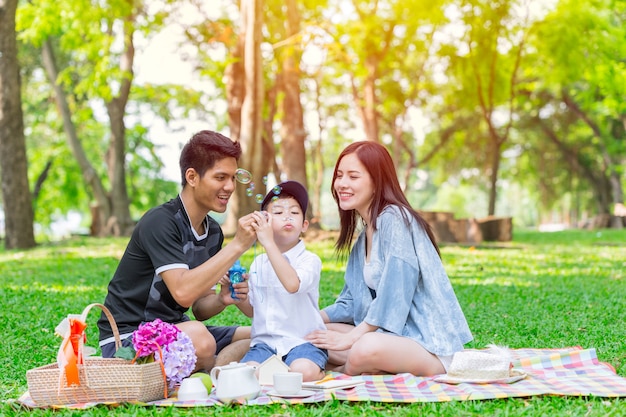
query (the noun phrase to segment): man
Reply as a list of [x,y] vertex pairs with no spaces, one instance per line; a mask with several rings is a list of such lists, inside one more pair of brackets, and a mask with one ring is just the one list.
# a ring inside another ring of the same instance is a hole
[[[207,214],[211,211],[224,213],[230,197],[234,191],[237,163],[241,153],[241,145],[218,133],[205,130],[195,134],[182,150],[179,161],[182,179],[182,190],[177,197],[145,213],[136,226],[116,271],[110,282],[104,304],[113,314],[125,346],[131,344],[131,334],[143,322],[148,322],[157,318],[174,324],[192,339],[198,359],[195,370],[210,369],[215,365],[215,357],[225,346],[250,337],[250,327],[222,327],[206,326],[202,321],[214,316],[227,306],[247,300],[248,282],[236,284],[237,299],[232,298],[227,288],[216,294],[215,286],[233,264],[255,242],[254,217],[250,214],[239,219],[236,233],[232,241],[222,248],[224,236],[219,224]],[[112,357],[115,352],[113,334],[104,313],[99,319],[100,343],[103,357]],[[196,320],[190,320],[186,313],[191,306]],[[248,341],[242,341],[240,345],[247,346]]]

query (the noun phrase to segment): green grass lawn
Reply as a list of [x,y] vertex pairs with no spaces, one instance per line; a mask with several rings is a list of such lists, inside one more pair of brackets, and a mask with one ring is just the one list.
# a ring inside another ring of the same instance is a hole
[[[517,348],[553,348],[573,346],[596,348],[599,359],[614,366],[619,375],[626,377],[626,230],[603,230],[599,231],[568,231],[549,233],[516,231],[513,243],[481,245],[477,247],[445,245],[441,248],[444,263],[474,335],[474,341],[466,347],[481,348],[491,343]],[[101,239],[77,238],[66,242],[42,245],[31,251],[0,251],[0,327],[2,331],[0,389],[3,401],[0,416],[28,413],[36,416],[51,415],[125,415],[142,416],[201,415],[320,416],[336,415],[353,416],[423,415],[466,416],[470,415],[527,416],[619,416],[626,415],[626,399],[559,397],[550,396],[500,400],[415,404],[350,403],[337,401],[307,405],[284,406],[279,404],[243,408],[239,406],[184,408],[125,406],[111,408],[102,406],[84,410],[45,410],[25,411],[12,401],[27,390],[25,374],[28,369],[54,362],[61,339],[54,335],[54,327],[69,313],[80,313],[88,303],[103,301],[107,284],[124,249],[127,239]],[[324,262],[321,290],[321,306],[332,302],[342,287],[343,263],[336,260],[330,239],[308,242],[308,248],[319,254]],[[248,324],[250,320],[231,307],[214,324]],[[97,345],[96,322],[97,312],[89,316],[88,344]],[[243,264],[248,267],[255,253],[252,249],[243,257]]]

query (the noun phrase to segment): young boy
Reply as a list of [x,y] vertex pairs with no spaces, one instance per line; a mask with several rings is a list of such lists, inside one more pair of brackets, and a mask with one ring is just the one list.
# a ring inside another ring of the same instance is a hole
[[250,350],[241,361],[253,365],[258,365],[275,353],[289,366],[291,371],[303,373],[303,382],[322,379],[328,357],[327,351],[316,347],[305,340],[304,336],[317,329],[324,330],[325,326],[320,315],[318,302],[321,261],[319,257],[306,249],[300,235],[307,230],[309,224],[305,217],[308,204],[307,190],[299,183],[294,181],[286,181],[277,186],[267,194],[261,205],[261,212],[254,212],[255,221],[252,225],[256,232],[258,242],[265,248],[265,254],[258,255],[251,265],[249,277],[250,290],[248,300],[238,306],[252,321]]

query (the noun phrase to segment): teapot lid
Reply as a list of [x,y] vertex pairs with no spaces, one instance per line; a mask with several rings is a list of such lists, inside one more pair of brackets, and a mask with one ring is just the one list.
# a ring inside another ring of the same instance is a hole
[[221,367],[222,370],[228,370],[242,368],[250,366],[244,363],[235,362],[233,361],[228,364]]

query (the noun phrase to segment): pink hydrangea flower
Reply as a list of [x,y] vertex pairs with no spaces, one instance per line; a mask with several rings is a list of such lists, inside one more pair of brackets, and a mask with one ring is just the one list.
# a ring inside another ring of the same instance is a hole
[[180,331],[177,327],[171,324],[163,322],[162,320],[157,318],[154,321],[141,324],[132,336],[133,346],[139,357],[148,356],[158,351],[160,347],[164,347],[177,339],[178,334]]
[[195,368],[197,357],[195,349],[191,340],[188,335],[178,329],[175,325],[164,322],[158,318],[153,321],[141,324],[136,331],[133,332],[132,337],[133,347],[138,357],[150,357],[162,361],[169,387],[173,388],[192,373]]

